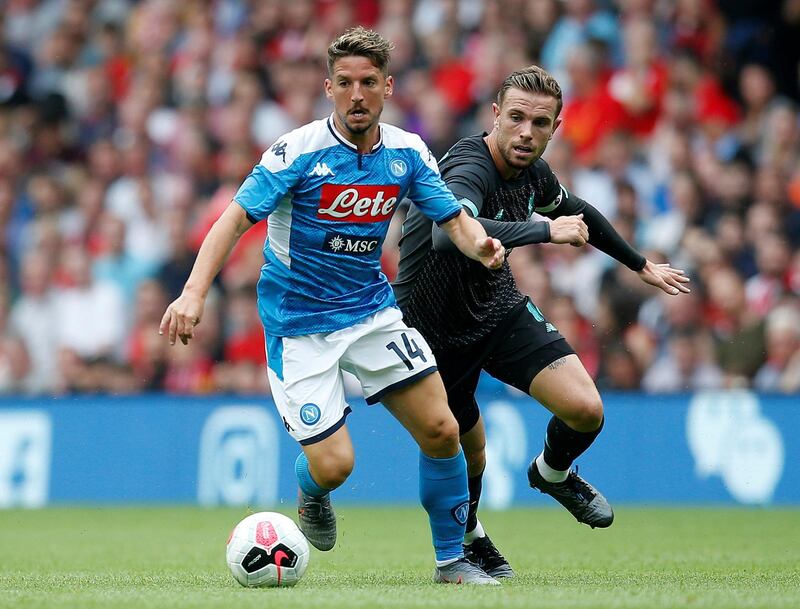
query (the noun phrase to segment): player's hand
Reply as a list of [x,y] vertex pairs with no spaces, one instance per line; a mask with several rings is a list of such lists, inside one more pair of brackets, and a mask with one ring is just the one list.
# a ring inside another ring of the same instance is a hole
[[477,252],[480,262],[489,269],[497,269],[501,267],[505,259],[505,248],[497,238],[487,237],[478,242]]
[[203,310],[204,299],[184,291],[179,298],[172,302],[167,308],[162,318],[159,328],[159,334],[167,334],[171,346],[175,344],[177,337],[185,346],[194,335],[194,328],[200,323]]
[[685,276],[684,271],[672,268],[669,263],[655,264],[648,260],[642,270],[638,271],[639,277],[646,283],[652,285],[661,289],[668,294],[672,295],[676,295],[682,292],[687,294],[691,291],[688,286],[684,285],[691,280]]
[[551,243],[560,244],[570,244],[576,247],[582,247],[588,242],[589,236],[588,228],[583,219],[583,214],[572,216],[562,216],[555,219],[550,225]]

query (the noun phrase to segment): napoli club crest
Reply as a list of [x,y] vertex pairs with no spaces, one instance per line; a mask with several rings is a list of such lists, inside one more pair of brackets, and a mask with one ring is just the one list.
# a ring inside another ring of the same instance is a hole
[[304,424],[310,426],[315,424],[321,419],[321,412],[319,406],[313,403],[305,403],[300,410],[300,418]]
[[402,177],[406,174],[408,169],[406,164],[403,160],[399,159],[391,160],[390,166],[390,170],[394,176],[398,177]]

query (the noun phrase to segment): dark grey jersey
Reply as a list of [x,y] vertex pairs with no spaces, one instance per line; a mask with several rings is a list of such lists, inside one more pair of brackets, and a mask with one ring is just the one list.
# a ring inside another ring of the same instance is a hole
[[[403,227],[398,276],[393,285],[397,299],[408,324],[417,328],[434,349],[454,348],[470,344],[487,337],[510,312],[526,298],[518,290],[507,261],[499,270],[489,270],[453,248],[434,248],[434,235],[440,229],[412,206]],[[632,268],[641,269],[645,259],[629,246],[593,207],[567,191],[545,161],[540,159],[514,179],[506,180],[499,174],[482,135],[462,139],[443,157],[439,164],[443,179],[467,211],[482,222],[488,234],[499,238],[507,248],[519,245],[549,241],[549,228],[546,223],[531,221],[533,211],[552,218],[582,213],[589,229],[591,243]]]
[[[432,223],[412,207],[404,225],[400,248],[401,257],[398,276],[394,286],[396,295],[408,323],[421,331],[434,349],[463,346],[484,338],[517,305],[526,298],[518,290],[507,262],[498,270],[493,271],[455,251],[437,251],[432,248]],[[535,208],[549,206],[562,195],[558,182],[546,163],[540,160],[515,180],[504,181],[497,170],[482,135],[460,140],[441,160],[440,169],[445,182],[462,204],[473,216],[506,222],[529,222]]]

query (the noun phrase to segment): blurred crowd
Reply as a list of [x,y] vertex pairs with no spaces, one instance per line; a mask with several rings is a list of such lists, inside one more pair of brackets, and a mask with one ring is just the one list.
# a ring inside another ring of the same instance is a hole
[[[201,240],[263,152],[280,134],[331,112],[322,90],[327,43],[349,26],[363,24],[377,29],[395,44],[391,68],[397,86],[382,119],[420,134],[439,157],[459,138],[491,127],[491,101],[507,73],[535,62],[554,73],[564,89],[563,123],[545,156],[565,186],[593,204],[648,257],[686,270],[693,279],[691,294],[670,298],[641,283],[635,274],[592,248],[545,245],[517,248],[509,257],[519,283],[573,346],[602,389],[674,392],[739,386],[786,393],[800,392],[800,0],[3,0],[0,13],[0,392],[29,394],[169,392],[267,392],[263,336],[254,299],[266,227],[258,224],[241,240],[216,283],[193,342],[172,347],[157,332],[164,309],[182,288]],[[395,275],[401,213],[394,219],[383,258],[386,276]]]

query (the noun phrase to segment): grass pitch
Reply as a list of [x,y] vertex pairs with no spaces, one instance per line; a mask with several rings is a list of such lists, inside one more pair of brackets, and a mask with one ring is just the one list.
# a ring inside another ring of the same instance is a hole
[[338,506],[340,538],[336,549],[325,554],[313,550],[306,577],[293,589],[243,589],[232,579],[224,562],[224,547],[230,529],[248,513],[244,510],[192,508],[61,508],[32,511],[0,511],[0,608],[28,609],[205,608],[418,608],[648,608],[800,608],[800,510],[783,510],[619,508],[615,524],[609,530],[593,530],[578,524],[561,508],[482,513],[486,529],[517,571],[518,577],[492,589],[432,584],[432,556],[426,517],[420,508],[357,508]]

